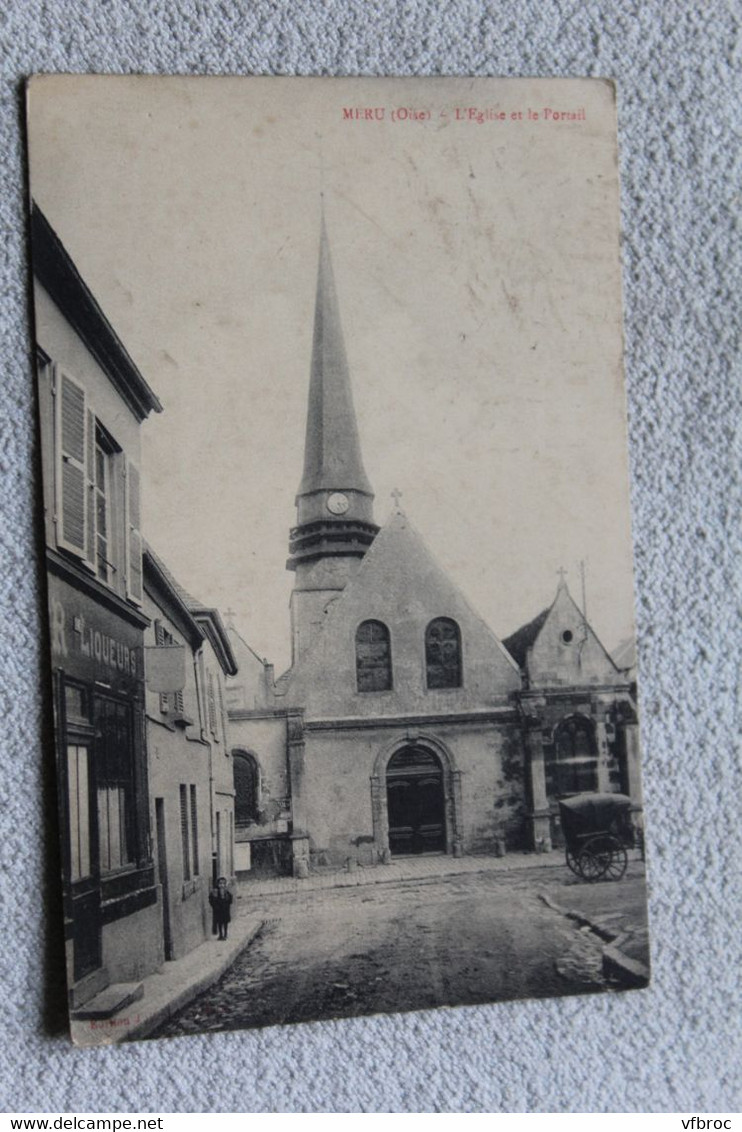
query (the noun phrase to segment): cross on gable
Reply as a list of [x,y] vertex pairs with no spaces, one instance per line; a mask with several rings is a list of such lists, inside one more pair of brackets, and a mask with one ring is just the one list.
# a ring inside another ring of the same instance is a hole
[[391,497],[392,497],[395,503],[396,508],[399,509],[400,506],[399,501],[402,497],[402,492],[395,488],[391,493]]
[[567,572],[562,566],[556,571],[560,578],[560,584],[564,583]]

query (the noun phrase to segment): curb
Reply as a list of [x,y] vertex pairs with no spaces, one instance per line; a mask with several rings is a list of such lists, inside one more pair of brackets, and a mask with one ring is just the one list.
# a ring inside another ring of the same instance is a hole
[[638,960],[633,959],[622,951],[617,941],[622,941],[629,937],[623,932],[618,932],[599,920],[592,920],[579,910],[565,908],[557,903],[547,893],[539,893],[540,899],[553,910],[576,922],[581,927],[587,927],[604,942],[602,967],[604,976],[620,982],[628,988],[638,988],[647,986],[650,980],[650,969]]
[[244,938],[234,947],[225,953],[217,966],[177,993],[166,1002],[154,1008],[150,1014],[125,1034],[124,1041],[145,1039],[160,1025],[216,982],[255,939],[265,926],[265,921],[261,920],[250,929]]
[[603,972],[606,977],[616,979],[628,987],[635,988],[646,987],[650,980],[650,972],[648,967],[644,964],[627,956],[617,947],[609,945],[603,949]]

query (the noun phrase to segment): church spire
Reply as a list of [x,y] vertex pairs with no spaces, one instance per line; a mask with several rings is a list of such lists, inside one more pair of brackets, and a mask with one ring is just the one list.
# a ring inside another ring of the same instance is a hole
[[303,476],[296,496],[297,525],[290,531],[288,569],[295,572],[296,579],[291,601],[293,654],[294,659],[311,644],[320,628],[330,602],[344,589],[379,530],[373,519],[373,491],[364,469],[325,222],[322,215]]
[[313,342],[303,477],[298,492],[298,497],[324,490],[337,490],[361,492],[373,497],[371,486],[364,470],[334,278],[323,208],[321,226],[319,264],[316,293]]

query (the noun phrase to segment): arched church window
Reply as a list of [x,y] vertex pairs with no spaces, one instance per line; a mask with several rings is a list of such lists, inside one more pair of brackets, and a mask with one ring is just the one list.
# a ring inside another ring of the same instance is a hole
[[448,618],[437,618],[428,625],[425,638],[427,685],[428,689],[454,688],[461,686],[461,639],[459,627],[456,622]]
[[388,690],[392,688],[392,680],[390,635],[387,626],[380,621],[368,620],[360,625],[356,633],[356,659],[357,687],[359,692],[368,692]]
[[238,827],[247,825],[258,820],[259,800],[259,774],[257,761],[254,757],[246,752],[237,752],[233,753],[233,769],[235,793],[235,822]]
[[593,725],[589,719],[581,716],[573,716],[560,723],[555,735],[556,784],[556,794],[576,794],[597,791],[597,752]]

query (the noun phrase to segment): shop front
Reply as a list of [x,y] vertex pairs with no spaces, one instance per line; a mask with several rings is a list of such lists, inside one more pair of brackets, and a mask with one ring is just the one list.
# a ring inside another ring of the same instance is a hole
[[150,840],[144,725],[143,615],[116,596],[100,589],[92,578],[89,583],[62,567],[49,575],[49,604],[55,704],[68,974],[72,1007],[79,1006],[111,982],[134,980],[160,962],[155,925],[157,896]]

